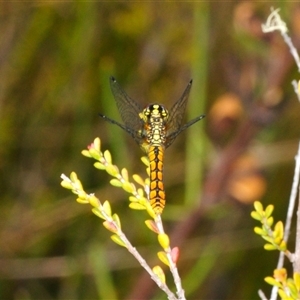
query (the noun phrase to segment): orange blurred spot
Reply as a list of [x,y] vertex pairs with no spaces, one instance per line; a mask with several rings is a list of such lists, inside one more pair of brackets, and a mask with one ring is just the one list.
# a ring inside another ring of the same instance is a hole
[[212,107],[210,111],[210,117],[213,122],[220,122],[222,119],[227,118],[235,119],[240,118],[243,112],[243,109],[240,100],[236,95],[231,93],[227,93],[218,98],[214,105]]
[[249,31],[250,21],[253,16],[254,12],[254,3],[253,3],[250,1],[242,1],[236,5],[233,14],[233,22],[235,26],[236,27],[244,30],[245,31]]
[[258,199],[262,197],[266,190],[266,183],[264,178],[260,175],[254,175],[250,176],[244,176],[238,179],[233,180],[230,184],[229,187],[230,193],[234,198],[243,203],[251,203]]
[[230,195],[240,202],[245,203],[251,203],[263,196],[266,190],[266,182],[265,178],[261,175],[259,171],[259,167],[257,161],[253,157],[248,155],[240,158],[236,163],[233,170],[232,177],[229,182],[228,188]]
[[251,1],[242,1],[236,5],[234,9],[233,16],[233,21],[234,27],[236,31],[241,33],[245,33],[248,35],[255,37],[260,37],[264,34],[263,33],[261,29],[261,21],[257,16],[255,10],[255,4]]

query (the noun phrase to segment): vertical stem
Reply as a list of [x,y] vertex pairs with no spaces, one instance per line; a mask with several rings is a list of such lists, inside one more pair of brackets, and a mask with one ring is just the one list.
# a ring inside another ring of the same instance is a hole
[[[209,2],[196,2],[194,5],[194,24],[193,28],[194,32],[194,39],[193,43],[194,47],[192,65],[192,70],[193,86],[191,92],[191,98],[188,107],[188,115],[189,119],[201,114],[205,113],[205,102],[206,92],[207,72],[208,50],[208,40]],[[204,121],[201,121],[192,126],[187,132],[186,161],[186,181],[185,202],[191,207],[200,191],[199,188],[202,182],[203,167],[205,146],[204,129]]]
[[[297,220],[296,229],[296,241],[294,257],[294,262],[293,266],[294,268],[294,272],[296,272],[300,273],[300,201],[298,200]],[[299,190],[299,185],[300,167],[300,142],[298,152],[296,158],[296,163],[294,179],[294,184],[296,184],[295,181],[297,181],[297,185],[295,193],[295,199],[296,201],[297,187]],[[299,192],[298,190],[298,194],[299,196]]]
[[[299,142],[298,152],[295,158],[296,162],[293,181],[289,203],[285,227],[284,238],[285,241],[288,242],[288,237],[289,237],[292,219],[294,212],[297,194],[299,186],[300,168],[300,144]],[[297,219],[296,246],[293,263],[294,272],[300,272],[300,201],[298,205]],[[279,257],[276,268],[279,269],[283,267],[284,263],[284,259],[285,257],[283,252],[280,252]],[[272,290],[270,300],[277,300],[278,288],[274,286]]]

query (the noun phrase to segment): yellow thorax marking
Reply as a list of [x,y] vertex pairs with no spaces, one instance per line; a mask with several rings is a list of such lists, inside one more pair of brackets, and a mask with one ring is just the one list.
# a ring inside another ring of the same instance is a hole
[[169,115],[168,111],[161,105],[157,104],[153,104],[148,106],[140,113],[139,112],[139,117],[146,123],[147,121],[154,122],[158,122],[160,121],[159,118],[162,118],[164,122],[166,122]]

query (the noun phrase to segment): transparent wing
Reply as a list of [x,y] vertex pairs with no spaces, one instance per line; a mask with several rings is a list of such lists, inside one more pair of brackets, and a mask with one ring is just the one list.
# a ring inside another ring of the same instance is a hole
[[138,103],[137,103],[126,94],[126,93],[117,82],[114,77],[110,77],[110,82],[111,90],[115,99],[117,106],[118,110],[125,125],[125,127],[129,129],[132,133],[133,135],[136,131],[136,135],[138,131],[142,129],[143,124],[141,118],[140,120],[139,114],[142,110]]
[[201,115],[193,119],[184,125],[179,128],[179,130],[175,131],[171,134],[167,136],[166,144],[165,146],[166,148],[170,146],[177,136],[183,131],[195,123],[199,121],[205,117],[205,115]]
[[179,133],[187,127],[185,127],[181,131],[181,126],[187,103],[187,102],[192,84],[192,79],[187,86],[183,94],[178,101],[174,104],[170,110],[169,115],[169,119],[167,125],[167,136],[166,147],[170,146],[175,139]]

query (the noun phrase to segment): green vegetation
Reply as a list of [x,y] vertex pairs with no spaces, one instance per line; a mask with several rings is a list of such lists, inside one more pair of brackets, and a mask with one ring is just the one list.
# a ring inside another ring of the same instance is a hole
[[[287,47],[278,33],[267,34],[261,33],[261,23],[265,21],[270,11],[270,3],[260,2],[92,2],[22,2],[6,1],[0,3],[0,146],[1,197],[0,206],[0,299],[167,299],[165,295],[124,248],[111,241],[124,245],[124,240],[115,231],[114,223],[94,217],[87,206],[78,205],[66,189],[61,188],[59,178],[62,173],[69,175],[72,183],[80,179],[78,199],[83,203],[93,192],[95,198],[88,198],[96,215],[102,218],[104,213],[98,209],[98,199],[109,217],[122,228],[130,242],[148,262],[152,271],[176,293],[176,287],[166,266],[166,253],[175,260],[187,299],[258,299],[257,292],[261,288],[268,296],[274,282],[271,277],[277,261],[276,251],[263,251],[260,239],[252,233],[256,222],[249,217],[254,201],[260,200],[263,208],[274,204],[274,213],[258,220],[271,227],[265,232],[259,231],[269,246],[280,250],[293,249],[293,238],[283,247],[281,222],[269,220],[284,220],[291,188],[299,137],[299,105],[290,82],[299,77]],[[154,233],[155,227],[147,202],[136,201],[144,197],[143,184],[147,185],[145,166],[140,160],[142,152],[133,140],[122,131],[99,118],[99,112],[121,121],[109,87],[109,75],[114,75],[130,96],[143,106],[152,102],[163,103],[168,109],[178,99],[189,80],[194,79],[186,115],[186,121],[204,113],[207,117],[178,137],[165,154],[164,177],[166,204],[162,216],[166,235]],[[100,136],[102,149],[110,149],[102,154],[110,166],[117,164],[118,168],[104,166],[98,159],[95,167],[79,153]],[[297,3],[281,2],[281,16],[287,23],[293,37],[299,35]],[[299,278],[281,269],[276,273],[278,286],[291,288],[292,294],[299,290]],[[104,168],[112,177],[100,171]],[[114,232],[109,235],[106,229]]]

